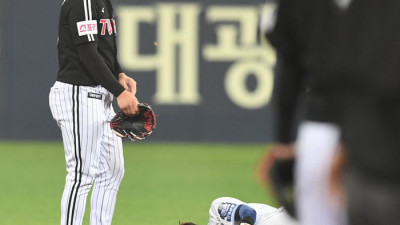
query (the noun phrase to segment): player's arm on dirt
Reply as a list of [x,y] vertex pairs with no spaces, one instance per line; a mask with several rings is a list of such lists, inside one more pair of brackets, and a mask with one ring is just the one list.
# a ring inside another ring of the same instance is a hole
[[97,50],[97,46],[96,42],[92,42],[79,45],[77,47],[78,52],[80,59],[94,79],[102,86],[112,93],[115,96],[117,96],[117,101],[119,106],[124,113],[128,115],[133,115],[137,114],[138,110],[138,101],[134,94],[126,90],[114,76],[102,58]]

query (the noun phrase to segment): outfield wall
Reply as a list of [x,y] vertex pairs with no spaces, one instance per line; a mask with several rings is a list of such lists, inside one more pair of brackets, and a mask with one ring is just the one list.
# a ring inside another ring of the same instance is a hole
[[[271,48],[257,33],[257,26],[261,12],[271,13],[274,6],[270,3],[265,5],[265,0],[193,0],[177,1],[115,0],[115,12],[118,18],[118,38],[120,63],[124,70],[138,82],[138,100],[151,104],[159,116],[157,129],[151,139],[165,141],[216,141],[265,142],[271,140],[271,100],[273,77],[272,68],[275,61],[275,56]],[[0,102],[0,139],[60,139],[61,135],[55,123],[52,119],[48,105],[48,92],[55,79],[58,66],[56,49],[58,18],[62,1],[41,1],[19,0],[17,1],[1,1],[2,18],[0,38],[1,49]]]

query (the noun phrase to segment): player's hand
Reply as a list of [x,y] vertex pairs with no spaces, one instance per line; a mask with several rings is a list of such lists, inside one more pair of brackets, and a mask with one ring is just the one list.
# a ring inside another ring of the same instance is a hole
[[347,149],[342,145],[340,145],[337,150],[336,153],[334,160],[332,164],[331,172],[330,177],[330,190],[332,201],[332,202],[337,203],[343,206],[347,204],[346,201],[347,200],[346,191],[344,190],[343,177],[344,171],[347,164],[347,160],[348,156]]
[[117,101],[118,105],[124,114],[129,115],[127,116],[132,116],[136,115],[139,111],[138,106],[139,102],[137,98],[130,92],[126,90],[125,90],[117,97]]
[[119,76],[119,82],[125,89],[126,90],[130,92],[134,95],[136,95],[136,90],[137,92],[136,85],[136,81],[130,77],[128,76],[124,73],[120,73]]
[[295,156],[294,145],[292,144],[276,143],[278,144],[273,144],[270,149],[265,152],[258,164],[256,172],[256,175],[259,181],[262,185],[270,184],[269,172],[271,168],[275,161],[276,160],[293,159]]
[[293,159],[295,156],[294,145],[292,144],[288,144],[278,143],[273,145],[270,151],[276,159],[283,159],[281,160],[289,159]]

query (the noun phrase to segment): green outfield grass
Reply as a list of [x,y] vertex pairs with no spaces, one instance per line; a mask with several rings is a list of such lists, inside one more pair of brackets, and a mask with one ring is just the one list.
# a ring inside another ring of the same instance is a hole
[[[126,173],[118,197],[113,225],[132,225],[136,224],[145,225],[177,225],[179,220],[184,221],[191,221],[204,225],[208,223],[208,210],[212,200],[217,197],[226,196],[236,197],[247,202],[259,202],[277,206],[269,191],[257,182],[255,175],[256,164],[266,149],[265,145],[229,144],[190,144],[152,143],[148,141],[140,143],[125,143],[125,161]],[[63,147],[61,142],[0,142],[0,225],[52,225],[59,224],[60,214],[60,201],[66,173],[65,168]],[[84,224],[89,225],[88,216],[85,216]]]

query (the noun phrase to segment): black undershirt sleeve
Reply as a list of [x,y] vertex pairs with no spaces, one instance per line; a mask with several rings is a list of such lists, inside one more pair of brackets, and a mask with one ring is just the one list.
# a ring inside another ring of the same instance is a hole
[[116,67],[115,65],[116,71],[119,73],[117,74],[123,73],[123,71],[120,65],[118,59],[116,62]]
[[115,96],[118,97],[125,89],[119,82],[108,67],[97,50],[97,46],[95,42],[91,42],[83,44],[77,46],[78,54],[80,59],[96,82],[105,88],[109,91]]
[[275,71],[275,79],[273,99],[274,103],[275,133],[275,141],[282,143],[292,143],[294,140],[293,132],[295,128],[295,122],[299,97],[302,86],[303,88],[304,75],[299,64],[300,49],[298,47],[298,41],[296,29],[296,18],[294,17],[296,10],[294,2],[297,0],[280,0],[277,9],[275,21],[275,23],[266,34],[266,36],[277,52],[277,61]]
[[294,129],[298,103],[300,93],[302,89],[304,80],[304,76],[299,68],[292,58],[288,57],[284,57],[278,50],[277,58],[276,71],[276,78],[274,98],[275,103],[275,107],[276,129],[275,127],[276,137],[277,141],[281,143],[290,143],[294,141],[293,133],[292,133]]
[[117,52],[118,50],[116,49],[118,49],[115,42],[114,41],[116,51],[115,58],[116,58],[115,63],[115,70],[116,70],[118,74],[123,73],[123,71],[120,65],[117,55],[118,55]]

